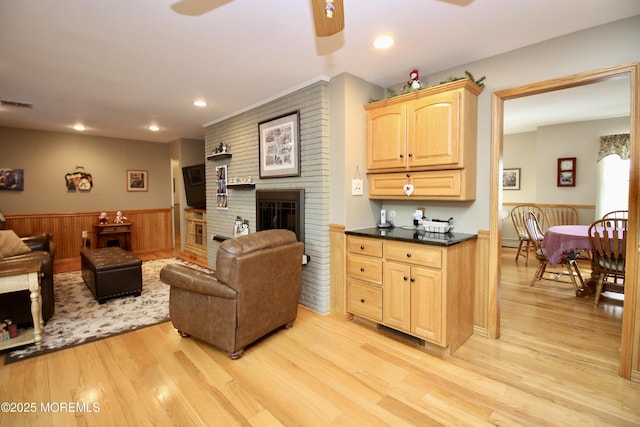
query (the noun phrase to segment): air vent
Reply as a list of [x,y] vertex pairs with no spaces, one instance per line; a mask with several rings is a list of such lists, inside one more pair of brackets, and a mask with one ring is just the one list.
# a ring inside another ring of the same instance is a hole
[[0,101],[0,105],[3,106],[14,107],[23,108],[27,108],[31,109],[33,108],[33,104],[20,102],[15,101],[1,100]]

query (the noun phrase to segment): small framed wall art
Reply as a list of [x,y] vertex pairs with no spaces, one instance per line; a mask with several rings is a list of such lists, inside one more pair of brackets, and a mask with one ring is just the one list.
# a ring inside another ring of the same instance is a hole
[[270,119],[259,123],[259,171],[261,179],[268,178],[291,177],[300,176],[300,144],[299,121],[299,110],[294,112]]
[[520,176],[521,168],[512,168],[508,169],[503,169],[503,190],[520,190]]
[[574,187],[576,184],[576,157],[570,158],[558,158],[557,163],[557,187]]
[[136,191],[141,192],[148,191],[148,172],[145,170],[127,170],[127,191],[133,192]]

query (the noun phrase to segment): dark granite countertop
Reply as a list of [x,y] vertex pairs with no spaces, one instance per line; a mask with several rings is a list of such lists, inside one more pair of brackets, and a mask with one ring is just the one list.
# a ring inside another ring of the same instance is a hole
[[348,230],[344,234],[351,235],[380,238],[392,240],[443,246],[449,246],[457,244],[467,240],[476,239],[478,235],[474,234],[459,233],[450,231],[446,233],[440,233],[426,232],[422,229],[396,227],[384,229],[384,228],[371,227],[362,229]]

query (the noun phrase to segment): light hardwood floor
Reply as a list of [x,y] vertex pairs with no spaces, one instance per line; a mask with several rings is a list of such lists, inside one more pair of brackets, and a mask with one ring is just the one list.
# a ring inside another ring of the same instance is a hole
[[[488,425],[568,426],[589,425],[615,426],[640,425],[640,384],[617,377],[621,303],[605,298],[599,308],[593,308],[593,296],[577,300],[570,284],[542,281],[532,288],[527,285],[536,267],[535,259],[526,269],[522,261],[516,266],[510,249],[503,256],[502,313],[502,338],[496,341],[474,335],[450,357],[437,357],[366,327],[331,315],[321,315],[301,307],[294,327],[270,336],[248,349],[240,360],[233,361],[224,353],[195,339],[181,339],[168,323],[0,367],[0,402],[36,403],[36,413],[0,413],[0,426],[144,425],[216,426],[245,425],[259,426]],[[67,401],[88,405],[94,412],[51,411]],[[52,404],[48,413],[40,405]]]

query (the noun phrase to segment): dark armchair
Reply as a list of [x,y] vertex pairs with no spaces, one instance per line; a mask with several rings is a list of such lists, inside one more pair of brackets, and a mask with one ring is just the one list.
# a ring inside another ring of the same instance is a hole
[[166,266],[160,272],[161,280],[170,285],[170,317],[174,326],[183,337],[191,335],[228,352],[232,359],[239,359],[247,345],[282,327],[289,328],[297,317],[298,302],[301,290],[303,243],[297,241],[294,233],[288,230],[267,230],[224,241],[218,249],[215,273],[209,274],[186,266],[174,264]]

